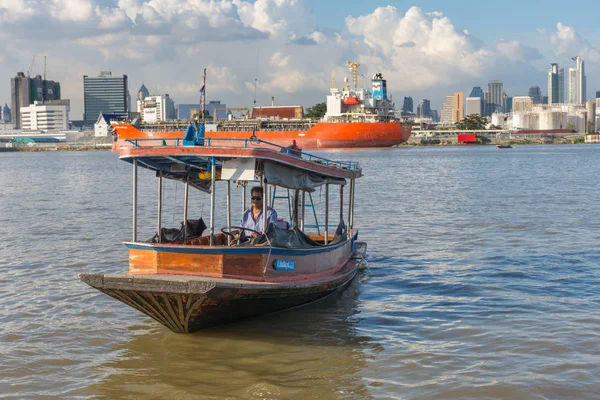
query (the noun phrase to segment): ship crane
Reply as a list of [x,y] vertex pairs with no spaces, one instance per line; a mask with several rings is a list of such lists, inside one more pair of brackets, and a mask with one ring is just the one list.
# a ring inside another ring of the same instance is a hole
[[34,66],[36,55],[34,54],[32,58],[31,64],[29,70],[28,68],[27,77],[30,77]]
[[358,67],[361,65],[358,58],[354,61],[352,62],[347,60],[346,64],[349,68],[353,75],[354,88],[356,89],[358,86],[358,73],[357,75]]

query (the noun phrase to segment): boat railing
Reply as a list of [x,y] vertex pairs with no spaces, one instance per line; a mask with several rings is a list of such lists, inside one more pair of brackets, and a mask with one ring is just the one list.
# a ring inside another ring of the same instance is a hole
[[[205,138],[201,139],[204,141],[204,147],[208,147],[212,146],[217,147],[219,143],[226,142],[235,142],[240,144],[245,148],[253,147],[257,144],[263,144],[272,147],[267,149],[293,156],[329,167],[344,169],[352,171],[360,170],[360,166],[359,162],[353,161],[330,160],[319,156],[266,141],[256,138],[248,138],[244,139],[236,138]],[[167,142],[171,143],[175,142],[175,146],[179,146],[183,145],[183,138],[144,138],[142,139],[128,139],[125,141],[130,143],[135,147],[142,147],[139,142],[155,142],[162,146],[167,146]]]

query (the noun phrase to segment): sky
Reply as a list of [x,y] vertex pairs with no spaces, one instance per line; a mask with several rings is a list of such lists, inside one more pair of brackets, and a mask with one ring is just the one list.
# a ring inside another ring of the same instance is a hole
[[168,93],[176,103],[198,103],[203,68],[207,69],[207,100],[220,100],[229,107],[251,107],[255,98],[258,105],[270,105],[272,96],[277,105],[302,105],[306,108],[325,100],[334,76],[337,87],[342,87],[344,77],[352,78],[345,61],[359,59],[362,86],[368,87],[371,75],[382,72],[397,108],[402,108],[403,96],[412,96],[416,105],[423,97],[431,100],[433,109],[440,109],[445,96],[461,90],[468,96],[473,86],[480,86],[486,91],[488,80],[502,80],[508,96],[527,95],[530,86],[540,86],[543,94],[547,94],[547,71],[552,61],[567,71],[575,64],[570,58],[579,54],[585,62],[588,99],[600,88],[600,26],[597,22],[598,1],[579,0],[574,8],[563,1],[547,0],[543,2],[507,0],[496,2],[457,0],[403,1],[345,0],[0,0],[0,83],[0,103],[10,103],[10,78],[20,71],[27,72],[36,54],[32,75],[43,74],[45,55],[47,79],[61,82],[62,98],[71,99],[71,119],[81,119],[83,111],[83,75],[96,76],[101,71],[112,71],[113,75],[128,74],[130,91],[133,98],[143,82],[152,94]]

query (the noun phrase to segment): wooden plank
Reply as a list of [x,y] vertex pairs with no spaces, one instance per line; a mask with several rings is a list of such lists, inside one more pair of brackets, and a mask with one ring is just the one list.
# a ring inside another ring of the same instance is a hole
[[264,268],[263,256],[260,254],[249,254],[243,255],[227,254],[223,256],[223,275],[234,276],[261,276]]
[[157,257],[156,259],[157,252],[153,251],[138,249],[129,249],[129,272],[136,273],[156,273],[157,261]]

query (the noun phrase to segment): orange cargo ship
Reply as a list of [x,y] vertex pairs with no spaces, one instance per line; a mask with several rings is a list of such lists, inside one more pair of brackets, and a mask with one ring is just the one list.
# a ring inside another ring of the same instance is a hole
[[[327,100],[327,111],[322,120],[318,122],[302,118],[282,118],[274,113],[287,107],[262,107],[254,109],[253,115],[271,115],[265,118],[226,120],[211,124],[205,124],[204,138],[213,139],[247,139],[254,134],[256,138],[282,146],[287,146],[295,140],[298,146],[303,149],[318,149],[373,147],[390,147],[407,141],[411,134],[412,124],[400,121],[396,116],[393,102],[387,96],[386,81],[380,73],[373,75],[370,90],[357,88],[357,74],[358,62],[348,63],[353,73],[354,88],[350,87],[347,79],[344,80],[344,89],[338,89],[333,81]],[[115,149],[132,144],[133,139],[140,146],[156,144],[155,139],[183,139],[186,133],[183,125],[179,126],[175,124],[142,125],[141,130],[129,124],[113,124],[113,131],[118,137],[114,144]],[[236,145],[232,142],[220,141],[219,143],[226,146]]]

